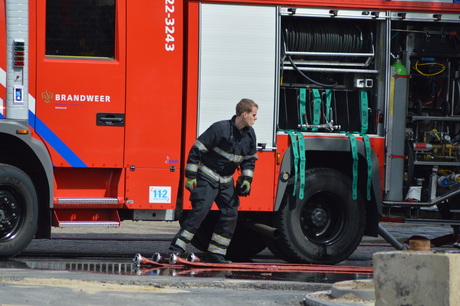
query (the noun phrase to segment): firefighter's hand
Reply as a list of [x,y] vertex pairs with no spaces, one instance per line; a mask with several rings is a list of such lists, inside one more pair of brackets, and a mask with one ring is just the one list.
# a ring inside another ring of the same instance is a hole
[[195,178],[187,178],[187,179],[185,183],[185,188],[190,191],[191,191],[195,188],[197,181]]
[[245,180],[244,180],[240,187],[241,191],[241,195],[244,196],[248,196],[250,193],[251,185],[249,181]]
[[251,184],[249,181],[243,179],[243,177],[240,177],[237,181],[237,192],[239,196],[243,196],[245,197],[249,195],[250,194]]

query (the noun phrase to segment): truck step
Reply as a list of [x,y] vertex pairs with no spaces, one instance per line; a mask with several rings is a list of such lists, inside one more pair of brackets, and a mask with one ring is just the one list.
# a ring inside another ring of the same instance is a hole
[[103,197],[99,198],[95,197],[59,197],[54,199],[54,209],[77,209],[82,208],[87,209],[91,208],[108,209],[114,209],[123,207],[123,198]]
[[120,226],[120,222],[114,221],[60,221],[58,226],[63,228],[76,227],[118,227]]
[[121,222],[118,209],[122,208],[124,204],[122,198],[82,198],[54,198],[53,221],[53,226],[60,227],[119,227]]

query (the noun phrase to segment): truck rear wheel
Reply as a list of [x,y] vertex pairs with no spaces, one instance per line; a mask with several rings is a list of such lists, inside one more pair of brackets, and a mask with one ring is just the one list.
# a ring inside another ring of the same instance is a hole
[[365,213],[362,199],[358,196],[357,200],[352,200],[352,187],[350,178],[338,171],[327,168],[315,168],[307,171],[304,193],[304,199],[292,198],[281,209],[276,217],[277,227],[281,233],[281,238],[275,241],[291,261],[306,263],[329,264],[335,264],[347,258],[354,252],[361,240],[364,231]]
[[0,164],[0,257],[5,258],[11,257],[17,254],[27,247],[36,233],[38,220],[38,209],[37,198],[34,186],[31,179],[26,173],[19,169],[10,165]]

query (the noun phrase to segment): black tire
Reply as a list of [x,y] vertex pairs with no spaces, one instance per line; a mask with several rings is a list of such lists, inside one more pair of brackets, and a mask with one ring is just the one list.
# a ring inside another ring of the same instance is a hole
[[350,178],[338,171],[327,168],[315,168],[307,171],[304,192],[304,199],[292,198],[281,209],[276,217],[277,227],[281,231],[281,236],[276,242],[279,247],[290,261],[305,263],[326,264],[334,264],[342,261],[349,257],[356,249],[363,235],[365,222],[365,212],[362,199],[359,195],[357,200],[352,200],[352,188]]
[[[239,219],[234,235],[227,251],[227,258],[233,261],[246,261],[248,260],[266,248],[266,246],[260,234],[257,233],[250,229]],[[211,211],[202,223],[191,242],[193,246],[201,251],[206,252],[210,239],[212,235],[219,216],[219,211]],[[180,220],[185,220],[186,216],[185,212]]]
[[290,254],[284,249],[284,246],[279,244],[278,241],[270,237],[263,237],[265,244],[266,244],[268,249],[278,258],[288,262],[295,262],[297,258],[292,258]]
[[0,164],[0,258],[8,258],[16,255],[26,248],[34,237],[37,229],[38,219],[38,201],[34,186],[31,179],[26,173],[19,169],[10,165]]

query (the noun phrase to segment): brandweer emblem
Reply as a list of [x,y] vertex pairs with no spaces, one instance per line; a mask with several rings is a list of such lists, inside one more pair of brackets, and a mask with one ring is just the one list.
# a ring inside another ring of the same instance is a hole
[[41,96],[45,103],[51,103],[49,102],[53,99],[54,95],[53,93],[49,92],[46,90],[45,91],[41,93]]

